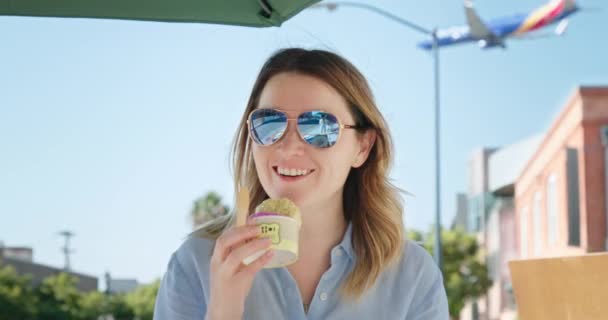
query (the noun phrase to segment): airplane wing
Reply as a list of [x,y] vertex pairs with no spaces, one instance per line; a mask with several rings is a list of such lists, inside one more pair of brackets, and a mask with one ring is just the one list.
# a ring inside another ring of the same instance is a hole
[[483,39],[488,38],[497,38],[496,34],[491,31],[481,19],[473,7],[473,1],[465,1],[465,13],[468,25],[470,26],[470,31],[471,35],[477,38]]

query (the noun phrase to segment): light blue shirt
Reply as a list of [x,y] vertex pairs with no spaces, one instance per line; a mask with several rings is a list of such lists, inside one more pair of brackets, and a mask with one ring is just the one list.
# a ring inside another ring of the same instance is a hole
[[[251,291],[246,300],[243,318],[247,320],[278,319],[300,320],[305,319],[370,319],[445,320],[449,319],[448,305],[441,274],[431,257],[422,247],[412,241],[405,241],[404,253],[398,263],[383,272],[374,286],[366,292],[358,302],[341,300],[339,294],[340,286],[354,266],[357,258],[354,253],[351,241],[352,229],[350,224],[341,243],[331,250],[331,266],[321,277],[307,313],[304,312],[302,300],[296,282],[286,268],[264,269],[256,275]],[[154,319],[159,320],[204,320],[210,295],[209,272],[211,251],[214,245],[212,240],[192,237],[186,240],[172,256],[160,287],[156,301]]]

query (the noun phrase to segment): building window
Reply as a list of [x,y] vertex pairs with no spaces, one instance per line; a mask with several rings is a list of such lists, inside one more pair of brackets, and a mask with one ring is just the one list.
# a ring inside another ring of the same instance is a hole
[[529,235],[528,228],[528,207],[524,207],[520,214],[520,246],[521,258],[527,258],[528,254],[528,233]]
[[469,198],[469,232],[475,233],[481,231],[481,209],[482,209],[479,196]]
[[575,148],[567,148],[567,159],[566,163],[567,175],[566,188],[567,186],[568,212],[568,245],[575,246],[580,246],[580,233],[579,190],[579,176],[578,172],[579,168],[578,161],[578,150]]
[[556,181],[556,176],[553,172],[548,178],[547,182],[546,199],[546,203],[548,224],[547,241],[549,245],[554,245],[558,241],[559,235],[558,202],[557,196]]
[[480,315],[478,303],[479,302],[475,301],[472,306],[471,319],[474,320],[478,320],[480,319]]
[[541,252],[541,238],[542,240],[541,231],[541,199],[540,192],[537,191],[534,196],[533,209],[533,220],[534,254],[535,256],[539,256]]

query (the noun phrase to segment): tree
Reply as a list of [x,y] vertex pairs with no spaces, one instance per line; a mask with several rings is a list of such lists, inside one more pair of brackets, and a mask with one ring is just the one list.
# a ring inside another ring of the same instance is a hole
[[81,294],[76,287],[78,279],[66,273],[61,273],[44,279],[42,283],[34,291],[37,298],[37,313],[36,318],[41,320],[50,319],[77,319],[81,318],[80,309],[80,304]]
[[127,304],[125,294],[113,294],[108,296],[107,297],[108,311],[107,313],[112,315],[112,319],[117,320],[130,320],[134,319],[135,315],[131,307]]
[[36,300],[31,285],[31,278],[27,276],[19,276],[12,266],[5,266],[0,268],[0,320],[19,319],[32,319],[35,317],[36,307]]
[[31,277],[18,275],[12,266],[0,267],[0,320],[48,320],[62,319],[79,320],[110,319],[117,320],[152,320],[155,301],[160,284],[160,279],[150,284],[138,287],[135,291],[127,294],[117,294],[107,295],[97,291],[85,293],[79,291],[76,287],[78,279],[66,273],[60,273],[44,279],[41,284],[34,288],[32,286]]
[[94,291],[88,293],[82,294],[81,298],[79,301],[79,318],[84,319],[97,319],[101,316],[106,315],[111,313],[106,296],[102,293],[98,291]]
[[150,284],[139,286],[136,290],[126,295],[126,302],[127,304],[133,312],[137,319],[142,320],[152,320],[153,316],[154,307],[155,301],[159,288],[160,284],[160,280],[157,280]]
[[34,291],[37,297],[37,319],[77,319],[82,318],[81,311],[81,292],[75,287],[79,279],[66,273],[62,273],[49,277],[45,278],[42,282]]
[[[460,312],[468,299],[477,298],[483,295],[493,283],[489,277],[487,267],[480,256],[480,249],[475,237],[462,231],[458,230],[442,231],[443,274],[444,282],[448,298],[449,308],[452,319],[458,319]],[[413,231],[408,234],[410,239],[421,242],[427,251],[432,254],[434,249],[435,242],[434,233],[431,232],[425,236],[421,232]]]
[[206,222],[214,219],[221,216],[229,213],[229,207],[223,204],[221,196],[217,193],[212,191],[205,194],[207,195],[201,197],[194,201],[193,207],[191,211],[191,216],[193,228],[194,230],[198,226]]

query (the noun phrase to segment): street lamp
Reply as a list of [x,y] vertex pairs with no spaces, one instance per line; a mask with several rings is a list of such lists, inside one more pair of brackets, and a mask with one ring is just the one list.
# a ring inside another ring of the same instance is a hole
[[432,52],[434,63],[434,88],[435,120],[434,124],[435,134],[435,176],[436,180],[435,201],[436,208],[435,235],[435,243],[434,256],[437,264],[442,271],[443,263],[442,258],[441,225],[440,221],[441,217],[441,193],[440,148],[440,108],[439,85],[439,50],[437,34],[437,29],[429,30],[409,21],[378,8],[368,4],[344,1],[338,2],[329,2],[319,3],[312,6],[314,8],[326,8],[331,11],[333,11],[342,6],[355,7],[371,11],[383,16],[426,36],[431,36],[433,41]]

